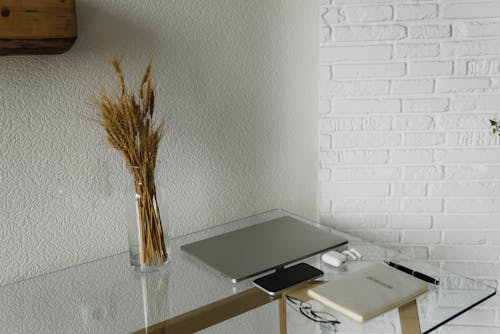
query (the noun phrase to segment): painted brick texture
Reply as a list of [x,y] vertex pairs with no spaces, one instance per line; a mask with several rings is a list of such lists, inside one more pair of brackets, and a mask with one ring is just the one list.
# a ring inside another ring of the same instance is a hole
[[[320,5],[320,205],[322,222],[398,249],[411,256],[428,259],[447,269],[498,285],[500,273],[500,139],[489,132],[488,118],[500,118],[500,0],[321,0]],[[443,333],[500,333],[500,301],[498,297],[442,329]]]

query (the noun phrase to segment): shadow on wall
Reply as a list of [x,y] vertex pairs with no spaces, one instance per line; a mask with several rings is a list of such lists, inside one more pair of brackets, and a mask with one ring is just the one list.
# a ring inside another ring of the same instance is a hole
[[144,54],[149,55],[153,51],[153,47],[158,44],[159,38],[153,29],[149,29],[143,24],[130,20],[111,11],[104,6],[99,6],[89,1],[77,1],[76,4],[78,32],[78,38],[70,53],[78,53],[79,56],[94,56],[98,54],[102,57],[108,57],[102,61],[108,61],[113,57],[126,57],[131,50],[137,50],[139,54]]

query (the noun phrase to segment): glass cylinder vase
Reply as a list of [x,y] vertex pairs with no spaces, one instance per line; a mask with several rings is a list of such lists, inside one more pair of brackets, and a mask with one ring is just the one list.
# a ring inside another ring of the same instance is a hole
[[160,208],[164,206],[160,204],[153,176],[149,179],[140,177],[133,177],[134,185],[133,187],[135,191],[128,200],[126,212],[128,223],[128,234],[130,259],[132,267],[137,271],[143,272],[156,271],[168,262],[168,257],[166,221],[162,221],[162,217],[160,214]]

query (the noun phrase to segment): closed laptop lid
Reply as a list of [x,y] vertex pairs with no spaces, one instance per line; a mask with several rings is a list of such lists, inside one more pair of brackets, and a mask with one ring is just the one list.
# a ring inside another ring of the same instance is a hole
[[234,283],[256,275],[300,260],[345,244],[347,240],[341,237],[289,216],[285,216],[245,228],[195,242],[181,246],[182,249],[218,271],[229,277]]

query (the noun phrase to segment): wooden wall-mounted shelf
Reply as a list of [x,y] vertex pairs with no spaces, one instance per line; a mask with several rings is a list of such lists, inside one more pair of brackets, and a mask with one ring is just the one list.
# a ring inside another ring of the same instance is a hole
[[0,55],[31,54],[55,54],[62,53],[70,49],[77,37],[77,28],[76,19],[75,0],[0,0]]

